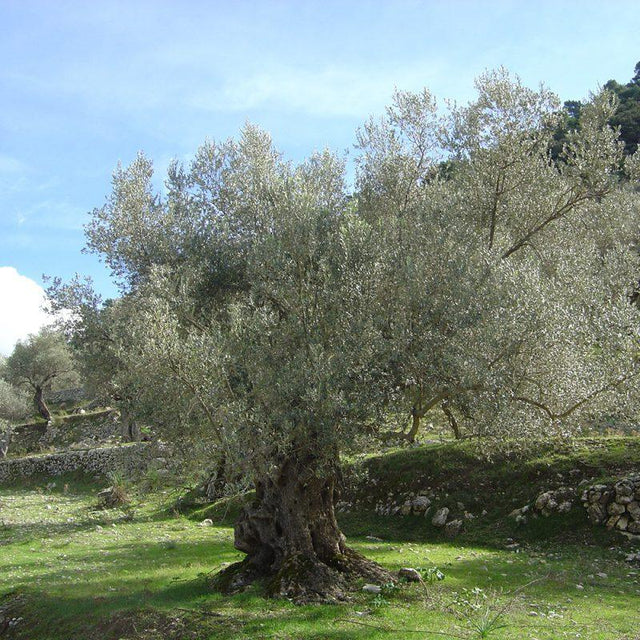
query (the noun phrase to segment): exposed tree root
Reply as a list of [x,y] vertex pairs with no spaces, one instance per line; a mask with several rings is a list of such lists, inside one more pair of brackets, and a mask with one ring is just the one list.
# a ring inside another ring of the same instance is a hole
[[265,568],[260,569],[250,558],[230,566],[215,575],[212,580],[212,586],[215,590],[230,594],[239,592],[255,582],[263,582],[265,596],[287,598],[299,604],[314,602],[332,602],[345,600],[350,592],[357,588],[362,580],[379,584],[394,581],[393,575],[381,566],[352,550],[347,548],[343,554],[336,555],[332,560],[326,563],[300,554],[296,554],[286,558],[276,572],[271,573]]

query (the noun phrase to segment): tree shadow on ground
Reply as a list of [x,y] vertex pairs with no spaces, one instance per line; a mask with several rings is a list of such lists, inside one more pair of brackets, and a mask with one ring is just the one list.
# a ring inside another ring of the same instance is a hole
[[[354,607],[365,609],[372,606],[373,598],[361,593],[356,593],[352,604],[296,607],[285,600],[273,601],[262,598],[259,585],[235,597],[211,593],[207,572],[196,572],[203,565],[212,570],[239,557],[228,541],[186,542],[171,549],[157,543],[133,543],[122,546],[114,542],[109,548],[81,553],[74,568],[52,568],[39,572],[39,582],[30,581],[17,586],[25,601],[23,612],[25,637],[35,640],[50,638],[61,640],[68,638],[180,638],[184,637],[255,638],[269,637],[335,639],[378,637],[378,632],[367,627],[354,628]],[[560,600],[580,577],[592,570],[589,557],[576,554],[570,558],[531,557],[527,554],[499,553],[457,545],[454,550],[448,550],[447,561],[439,566],[445,575],[445,581],[421,586],[407,585],[403,590],[403,605],[418,605],[430,594],[439,603],[438,594],[452,589],[477,587],[505,595],[527,585],[527,599]],[[390,540],[385,543],[354,541],[357,549],[393,570],[408,565],[425,569],[433,565],[432,550],[403,540]],[[634,597],[633,584],[626,590],[603,581],[584,584],[616,600],[621,608],[630,607]],[[435,612],[415,607],[415,627],[424,626]],[[37,568],[23,563],[18,567],[29,574]],[[128,635],[138,622],[142,625],[140,635]],[[149,628],[165,628],[161,635],[152,636]],[[211,635],[188,635],[197,627]],[[381,630],[379,637],[402,637]]]

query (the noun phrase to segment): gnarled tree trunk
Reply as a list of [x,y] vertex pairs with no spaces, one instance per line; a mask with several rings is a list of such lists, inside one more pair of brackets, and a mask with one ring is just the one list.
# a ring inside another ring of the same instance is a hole
[[120,408],[120,435],[125,441],[134,442],[139,442],[141,439],[141,432],[136,420],[130,413],[126,407],[122,406]]
[[39,413],[47,422],[51,421],[52,416],[48,407],[45,402],[43,395],[43,389],[40,385],[35,387],[34,401],[37,409]]
[[446,398],[442,403],[441,406],[443,412],[447,418],[450,426],[453,432],[455,439],[458,440],[462,438],[462,436],[457,420],[450,407],[449,402]]
[[418,408],[414,406],[411,412],[411,426],[410,430],[406,433],[405,437],[409,442],[414,443],[420,428],[421,421],[423,414]]
[[280,467],[277,473],[256,483],[256,498],[252,505],[245,508],[235,526],[235,547],[247,554],[247,559],[219,573],[214,583],[219,589],[230,592],[239,590],[257,579],[266,578],[267,595],[288,597],[300,602],[341,599],[351,580],[362,577],[378,583],[392,580],[391,575],[380,566],[349,549],[336,521],[334,510],[336,471],[320,473],[316,468],[314,455],[310,453],[305,456],[289,457]]

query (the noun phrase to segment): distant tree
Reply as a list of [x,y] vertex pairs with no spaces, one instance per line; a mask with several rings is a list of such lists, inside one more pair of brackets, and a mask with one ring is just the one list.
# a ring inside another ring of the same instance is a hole
[[[608,123],[611,127],[619,129],[619,137],[624,143],[624,154],[631,155],[637,150],[640,138],[640,61],[635,65],[635,76],[626,84],[621,84],[614,80],[610,80],[603,86],[617,98],[617,104],[615,110],[609,118]],[[564,103],[564,108],[554,134],[554,141],[550,146],[551,154],[555,161],[561,158],[564,144],[568,141],[568,134],[580,126],[582,105],[580,101],[571,100]]]
[[127,376],[127,366],[122,355],[131,341],[127,336],[129,318],[122,300],[104,300],[94,292],[91,279],[75,276],[71,282],[65,283],[59,278],[52,278],[47,290],[51,304],[52,313],[67,309],[73,309],[73,315],[68,317],[66,322],[60,321],[65,327],[78,369],[88,393],[97,400],[116,407],[120,412],[121,436],[128,440],[139,440],[141,436],[136,414],[141,412],[133,399],[138,395],[139,382]]
[[620,139],[624,141],[625,147],[625,153],[632,154],[637,150],[640,139],[640,83],[637,79],[637,73],[640,63],[636,66],[636,75],[630,82],[625,85],[621,85],[614,80],[610,80],[605,84],[605,88],[613,93],[617,96],[619,103],[617,108],[610,120],[611,126],[620,128]]
[[[0,458],[5,457],[8,451],[11,440],[12,432],[12,423],[18,420],[25,418],[30,413],[28,398],[24,392],[10,384],[4,379],[0,377]],[[5,369],[5,362],[3,358],[0,362],[0,376]]]
[[21,389],[10,384],[4,379],[0,377],[0,418],[10,421],[14,421],[22,419],[29,415],[30,409],[27,394]]
[[48,422],[51,418],[51,414],[45,400],[45,392],[49,390],[55,385],[74,384],[78,379],[72,355],[62,333],[50,328],[44,328],[37,334],[30,335],[27,340],[18,342],[13,351],[6,361],[5,374],[6,379],[15,386],[31,389],[35,405],[40,415]]
[[550,146],[550,150],[551,156],[556,162],[561,159],[565,145],[568,141],[570,133],[575,131],[579,128],[580,117],[583,105],[581,101],[570,100],[564,102],[563,109],[559,116],[559,121],[553,135],[553,140]]

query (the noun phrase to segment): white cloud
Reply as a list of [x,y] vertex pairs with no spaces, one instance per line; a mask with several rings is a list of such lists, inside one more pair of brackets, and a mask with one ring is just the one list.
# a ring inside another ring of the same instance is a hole
[[25,276],[19,274],[14,267],[0,267],[0,299],[2,303],[2,310],[0,314],[0,354],[7,355],[11,353],[16,342],[27,337],[31,333],[35,333],[43,326],[51,322],[51,317],[41,308],[47,299],[43,289],[36,282]]

